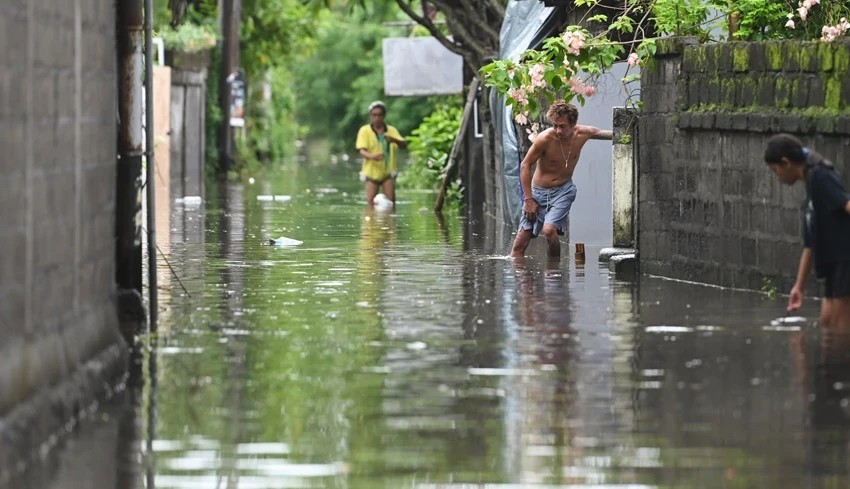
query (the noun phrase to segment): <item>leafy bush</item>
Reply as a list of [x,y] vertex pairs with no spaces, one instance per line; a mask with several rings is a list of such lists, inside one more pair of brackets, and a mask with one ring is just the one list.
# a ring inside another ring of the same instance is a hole
[[769,39],[786,39],[804,35],[801,31],[796,32],[785,27],[788,18],[787,14],[793,10],[793,6],[784,2],[773,0],[736,0],[732,2],[725,0],[713,0],[712,5],[730,19],[728,27],[730,31],[733,24],[737,23],[737,30],[733,32],[735,38],[744,40],[757,41]]
[[185,52],[198,52],[213,48],[218,40],[218,35],[215,29],[209,24],[197,24],[186,22],[175,28],[168,26],[158,30],[156,36],[162,38],[167,49]]
[[[413,188],[430,189],[438,189],[443,180],[450,151],[458,133],[462,117],[462,108],[458,105],[440,105],[432,114],[426,117],[418,128],[414,129],[408,139],[408,148],[411,160],[410,165],[399,174],[399,185]],[[447,201],[459,205],[462,194],[462,189],[457,181],[452,184],[447,193]]]
[[702,0],[657,0],[652,7],[653,19],[659,32],[664,34],[702,36],[706,31],[703,25],[708,14],[708,4]]

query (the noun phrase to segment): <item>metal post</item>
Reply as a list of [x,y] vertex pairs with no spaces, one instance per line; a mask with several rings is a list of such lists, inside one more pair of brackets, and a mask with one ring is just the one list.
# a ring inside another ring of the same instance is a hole
[[118,23],[117,36],[119,79],[118,118],[119,116],[116,209],[116,279],[119,289],[141,293],[142,287],[141,208],[141,172],[143,151],[142,144],[142,71],[143,17],[141,0],[124,0],[117,3],[117,17]]
[[150,332],[157,332],[157,307],[158,302],[157,285],[155,210],[155,144],[153,104],[154,99],[153,86],[153,45],[152,32],[153,0],[145,0],[145,16],[144,20],[145,42],[145,136],[145,144],[147,167],[146,179],[147,191],[147,214],[148,258],[149,286],[149,310]]
[[223,0],[222,19],[222,32],[223,36],[222,49],[222,58],[220,78],[220,105],[223,116],[219,135],[220,139],[219,174],[226,175],[230,168],[234,154],[233,130],[230,125],[230,86],[227,79],[230,74],[236,71],[240,62],[239,58],[241,5],[241,0]]

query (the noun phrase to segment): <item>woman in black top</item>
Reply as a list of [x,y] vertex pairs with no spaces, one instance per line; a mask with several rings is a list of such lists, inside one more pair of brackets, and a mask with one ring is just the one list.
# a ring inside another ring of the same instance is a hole
[[823,327],[850,327],[850,198],[832,164],[817,153],[807,148],[796,137],[786,134],[780,134],[769,138],[763,158],[781,182],[790,185],[802,180],[806,186],[806,197],[803,210],[803,225],[804,247],[799,264],[797,276],[789,298],[788,312],[798,310],[802,305],[806,280],[813,264],[817,277],[824,280],[825,286],[820,321]]

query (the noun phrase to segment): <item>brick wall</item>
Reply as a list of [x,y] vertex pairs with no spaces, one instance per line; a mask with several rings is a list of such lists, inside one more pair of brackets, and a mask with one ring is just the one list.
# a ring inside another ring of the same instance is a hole
[[760,289],[766,282],[786,293],[792,285],[801,248],[799,208],[805,193],[801,185],[790,188],[779,184],[763,161],[763,146],[772,133],[791,132],[833,161],[846,182],[850,185],[850,166],[846,163],[850,138],[850,43],[804,42],[727,43],[699,45],[686,38],[660,41],[655,62],[642,71],[641,92],[644,108],[639,120],[638,155],[638,243],[642,272],[734,287]]
[[0,448],[0,472],[27,454],[15,453],[27,447],[14,446],[15,422],[27,419],[25,439],[34,446],[58,430],[75,411],[103,393],[104,382],[122,373],[124,356],[114,301],[114,265],[116,118],[115,17],[112,0],[71,0],[64,2],[9,0],[0,3],[0,177],[0,335],[0,433],[5,441]]

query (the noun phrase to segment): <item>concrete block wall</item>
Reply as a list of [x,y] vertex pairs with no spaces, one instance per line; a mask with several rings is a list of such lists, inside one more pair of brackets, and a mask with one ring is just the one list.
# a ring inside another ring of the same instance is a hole
[[766,285],[787,293],[793,281],[801,248],[800,208],[805,192],[801,184],[791,188],[779,184],[763,161],[764,144],[771,135],[781,132],[792,133],[833,161],[846,182],[850,184],[850,88],[850,43],[791,42],[698,44],[687,37],[660,41],[655,62],[642,71],[641,92],[645,110],[640,114],[638,146],[638,245],[642,272],[732,287],[759,289]]
[[11,0],[0,3],[0,172],[0,335],[0,449],[0,479],[57,431],[82,407],[96,401],[124,372],[125,349],[119,333],[114,295],[115,253],[116,79],[114,2],[107,0],[70,0],[66,2]]

